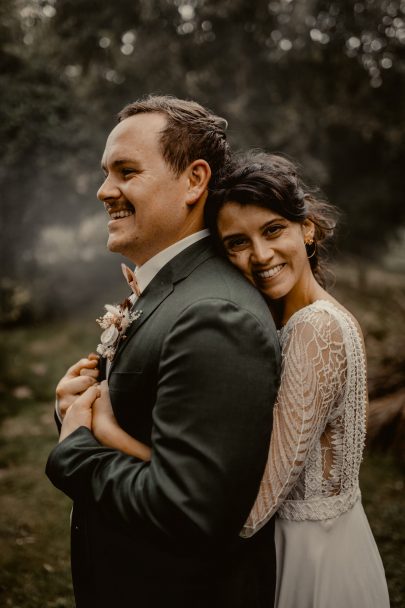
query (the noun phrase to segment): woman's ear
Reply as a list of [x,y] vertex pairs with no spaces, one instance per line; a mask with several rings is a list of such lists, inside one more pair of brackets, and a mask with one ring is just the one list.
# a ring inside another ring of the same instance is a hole
[[186,201],[186,205],[192,206],[199,202],[203,195],[205,199],[208,188],[208,186],[211,176],[211,170],[209,165],[204,159],[197,159],[190,164],[187,170],[188,174],[187,176],[188,180],[188,189]]
[[313,242],[315,235],[315,224],[308,218],[302,222],[302,230],[305,244],[306,243],[312,240]]

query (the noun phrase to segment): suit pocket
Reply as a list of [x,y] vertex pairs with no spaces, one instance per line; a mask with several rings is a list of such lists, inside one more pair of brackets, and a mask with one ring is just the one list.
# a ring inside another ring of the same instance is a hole
[[108,383],[110,391],[125,392],[135,387],[142,381],[143,375],[143,370],[136,370],[138,371],[124,372],[118,372],[114,371],[109,375]]

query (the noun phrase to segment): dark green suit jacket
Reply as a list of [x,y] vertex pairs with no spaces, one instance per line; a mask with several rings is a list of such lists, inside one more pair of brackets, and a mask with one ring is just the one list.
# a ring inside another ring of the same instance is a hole
[[175,607],[270,608],[273,602],[275,573],[273,521],[250,540],[240,539],[239,532],[255,499],[267,457],[272,421],[272,408],[278,386],[279,368],[279,347],[275,327],[263,298],[228,262],[216,256],[207,238],[189,247],[168,263],[145,289],[134,308],[143,312],[131,326],[114,359],[109,376],[109,387],[114,412],[121,426],[134,437],[152,446],[152,462],[145,463],[99,444],[88,429],[81,427],[54,448],[48,459],[47,474],[54,485],[74,500],[72,527],[72,569],[76,600],[78,608]]

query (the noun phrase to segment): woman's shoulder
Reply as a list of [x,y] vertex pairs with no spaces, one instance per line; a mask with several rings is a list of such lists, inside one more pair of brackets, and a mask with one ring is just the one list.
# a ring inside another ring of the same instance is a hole
[[290,318],[285,326],[281,329],[281,337],[289,335],[293,331],[303,333],[309,338],[315,334],[319,336],[330,336],[332,331],[336,336],[345,335],[349,332],[357,337],[363,342],[362,332],[359,324],[355,317],[343,306],[336,300],[332,297],[329,299],[319,299],[295,312]]

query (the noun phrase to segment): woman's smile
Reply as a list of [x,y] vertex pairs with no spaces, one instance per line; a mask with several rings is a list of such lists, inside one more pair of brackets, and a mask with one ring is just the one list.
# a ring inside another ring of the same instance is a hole
[[285,266],[285,263],[282,263],[263,270],[257,270],[253,272],[253,275],[256,279],[256,277],[261,281],[275,278],[282,271]]

